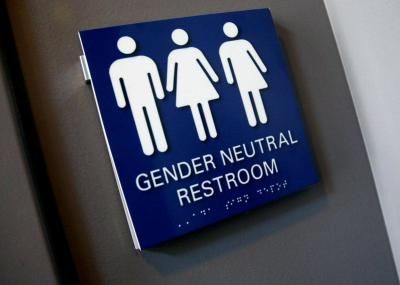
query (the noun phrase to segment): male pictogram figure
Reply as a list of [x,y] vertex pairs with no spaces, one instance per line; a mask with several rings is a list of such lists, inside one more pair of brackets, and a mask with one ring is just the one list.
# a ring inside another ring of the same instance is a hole
[[[144,56],[131,56],[114,61],[110,67],[109,72],[118,107],[123,108],[127,105],[124,95],[124,89],[125,89],[138,134],[144,155],[153,155],[155,148],[152,141],[151,134],[152,133],[157,150],[164,153],[168,148],[167,142],[165,136],[159,115],[154,96],[161,100],[165,97],[156,64],[151,58]],[[134,53],[136,49],[136,42],[130,37],[124,36],[118,40],[117,45],[120,52],[127,55]],[[147,124],[146,117],[149,119]]]
[[[249,125],[253,127],[257,125],[257,121],[251,100],[252,98],[258,115],[259,121],[263,124],[267,123],[267,117],[261,96],[260,91],[268,87],[267,83],[263,77],[262,73],[266,73],[267,69],[263,62],[251,43],[249,41],[242,39],[237,39],[224,42],[219,49],[219,53],[228,84],[234,84],[234,77],[237,83],[242,100]],[[238,28],[233,22],[228,22],[223,25],[223,30],[226,36],[233,39],[237,37],[238,33]]]

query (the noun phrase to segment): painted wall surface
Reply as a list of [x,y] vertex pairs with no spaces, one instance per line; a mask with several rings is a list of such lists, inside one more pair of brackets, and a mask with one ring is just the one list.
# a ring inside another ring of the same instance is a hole
[[344,67],[364,139],[372,169],[392,249],[398,272],[400,271],[400,154],[399,148],[400,134],[400,53],[400,0],[325,0],[326,5]]
[[11,96],[16,94],[11,92],[4,65],[3,55],[0,51],[0,170],[0,250],[1,254],[0,261],[0,284],[57,284],[57,278],[44,228],[40,216],[37,201],[35,201],[34,189],[21,140],[19,126],[16,120]]
[[[280,0],[216,1],[160,0],[110,1],[106,0],[70,1],[8,1],[8,7],[24,77],[34,117],[61,217],[76,266],[83,284],[342,284],[398,284],[397,277],[371,171],[354,108],[323,0]],[[322,181],[319,185],[281,201],[258,209],[139,254],[134,249],[113,174],[91,90],[84,82],[78,58],[82,51],[76,34],[78,30],[161,19],[266,7],[270,7],[283,46],[316,158]]]

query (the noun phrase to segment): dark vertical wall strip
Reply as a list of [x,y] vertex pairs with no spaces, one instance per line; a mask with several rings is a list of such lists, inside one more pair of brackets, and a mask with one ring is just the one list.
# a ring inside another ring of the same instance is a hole
[[0,3],[0,60],[7,70],[8,81],[12,96],[9,101],[13,103],[14,111],[14,115],[19,127],[19,134],[21,137],[32,180],[35,191],[34,196],[40,212],[42,222],[47,236],[48,245],[61,284],[73,284],[78,282],[78,278],[67,243],[62,225],[58,213],[54,197],[48,176],[39,141],[35,128],[34,122],[21,70],[7,11],[4,2]]

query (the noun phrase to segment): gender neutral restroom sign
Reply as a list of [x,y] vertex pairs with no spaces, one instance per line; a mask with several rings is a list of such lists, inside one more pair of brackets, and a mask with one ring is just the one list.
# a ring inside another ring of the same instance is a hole
[[318,181],[312,155],[284,57],[269,10],[263,9],[143,23],[79,32],[84,52],[83,63],[91,80],[115,172],[137,249],[147,247],[300,190]]

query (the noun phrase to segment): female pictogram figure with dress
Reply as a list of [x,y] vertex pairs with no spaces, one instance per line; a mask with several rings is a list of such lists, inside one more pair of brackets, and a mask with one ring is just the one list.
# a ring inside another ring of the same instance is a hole
[[[210,107],[210,101],[218,99],[219,95],[216,90],[211,81],[218,82],[218,77],[206,58],[200,50],[194,47],[183,47],[171,51],[168,57],[167,78],[167,91],[171,92],[175,89],[176,97],[176,108],[190,107],[199,139],[203,142],[207,137],[202,117],[200,112],[202,111],[209,134],[213,138],[217,137],[217,133]],[[172,33],[172,39],[175,44],[179,46],[185,46],[189,40],[188,34],[183,29],[175,29]],[[176,86],[173,85],[176,81]]]

